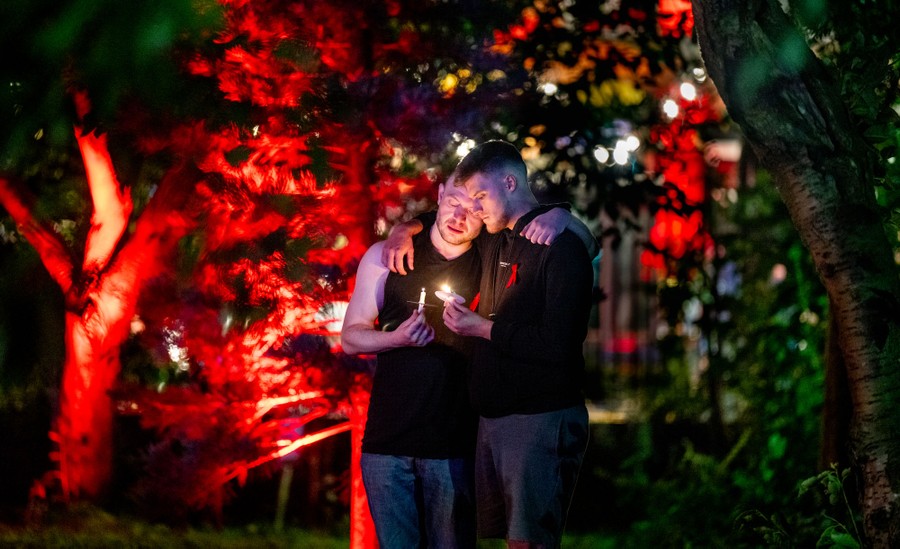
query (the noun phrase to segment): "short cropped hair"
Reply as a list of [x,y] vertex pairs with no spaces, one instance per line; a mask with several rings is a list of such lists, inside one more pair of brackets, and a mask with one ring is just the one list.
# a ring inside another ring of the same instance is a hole
[[516,147],[506,141],[498,140],[489,140],[473,148],[457,165],[453,173],[454,185],[461,186],[476,173],[493,173],[504,170],[520,171],[522,176],[526,175],[527,169],[520,153]]

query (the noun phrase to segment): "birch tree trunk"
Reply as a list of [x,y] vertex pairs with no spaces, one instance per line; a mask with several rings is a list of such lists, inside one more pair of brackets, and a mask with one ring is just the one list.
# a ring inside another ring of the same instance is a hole
[[872,547],[900,547],[900,408],[900,314],[898,272],[889,242],[885,235],[866,158],[832,76],[811,52],[776,0],[694,0],[693,8],[702,55],[708,71],[733,118],[741,125],[747,140],[765,168],[773,174],[782,198],[830,296],[832,317],[837,320],[840,349],[846,365],[846,384],[852,399],[851,452],[861,483],[861,502],[867,540]]

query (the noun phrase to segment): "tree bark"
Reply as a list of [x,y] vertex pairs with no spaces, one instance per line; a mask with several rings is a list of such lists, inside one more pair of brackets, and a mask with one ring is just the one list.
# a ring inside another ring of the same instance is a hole
[[847,385],[847,374],[840,348],[836,317],[832,317],[829,322],[825,354],[825,392],[823,404],[821,446],[819,470],[828,470],[834,463],[842,470],[851,465],[848,446],[849,432],[852,410],[852,404]]
[[66,499],[97,501],[104,498],[112,473],[113,422],[114,410],[108,393],[120,370],[119,345],[96,345],[83,317],[67,311],[65,325],[66,355],[63,367],[58,414],[55,421],[55,430],[50,437],[56,442],[57,450],[53,455],[57,464],[61,488]]
[[861,504],[868,543],[874,547],[900,547],[900,414],[895,404],[900,400],[900,303],[900,286],[890,244],[884,233],[866,158],[833,79],[805,44],[805,40],[774,0],[695,0],[693,4],[697,32],[705,65],[732,117],[740,124],[747,139],[763,166],[772,173],[804,245],[808,248],[832,303],[831,315],[837,320],[840,346],[847,372],[846,383],[852,399],[851,452],[862,483]]

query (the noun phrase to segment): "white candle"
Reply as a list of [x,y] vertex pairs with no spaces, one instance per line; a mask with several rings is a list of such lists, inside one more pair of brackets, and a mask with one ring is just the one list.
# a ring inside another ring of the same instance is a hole
[[426,292],[425,288],[422,288],[419,299],[418,304],[418,312],[422,313],[424,306],[425,302]]
[[446,302],[454,301],[457,303],[461,304],[465,302],[465,298],[457,294],[455,294],[449,286],[445,284],[441,286],[441,290],[435,292],[436,296]]

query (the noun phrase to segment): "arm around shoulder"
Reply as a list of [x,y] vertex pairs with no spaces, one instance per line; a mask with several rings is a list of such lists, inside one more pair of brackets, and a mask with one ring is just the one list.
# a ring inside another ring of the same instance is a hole
[[402,275],[407,275],[405,264],[408,264],[410,269],[414,269],[414,256],[413,237],[424,229],[424,222],[418,217],[393,226],[381,249],[381,263],[390,270]]
[[591,258],[597,257],[600,251],[600,245],[590,230],[585,224],[569,211],[567,203],[540,206],[542,212],[526,225],[520,234],[535,244],[550,245],[564,230],[568,229],[580,239],[586,248]]

